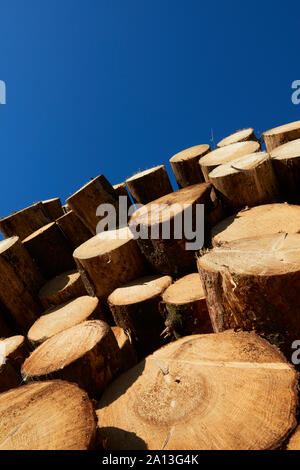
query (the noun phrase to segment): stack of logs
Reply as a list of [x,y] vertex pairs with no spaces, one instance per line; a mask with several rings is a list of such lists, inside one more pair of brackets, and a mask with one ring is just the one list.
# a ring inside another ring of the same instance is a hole
[[[208,145],[198,145],[177,153],[169,160],[179,188],[174,193],[164,164],[144,171],[113,187],[102,174],[93,179],[68,198],[63,207],[59,198],[40,202],[0,220],[0,228],[5,238],[0,244],[0,365],[0,449],[162,449],[166,450],[225,449],[300,449],[300,430],[297,426],[297,366],[300,361],[297,352],[300,342],[300,199],[300,125],[299,121],[265,131],[258,140],[252,128],[243,129],[221,140],[213,151]],[[106,207],[113,208],[113,221],[107,216]],[[132,199],[135,205],[128,211]]]

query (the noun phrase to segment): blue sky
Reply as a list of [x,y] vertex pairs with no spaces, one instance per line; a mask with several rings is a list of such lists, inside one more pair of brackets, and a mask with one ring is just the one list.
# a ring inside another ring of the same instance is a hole
[[0,0],[0,79],[7,83],[7,104],[0,106],[0,155],[1,161],[0,216],[5,216],[36,201],[58,196],[63,200],[93,177],[102,173],[115,185],[139,170],[165,163],[171,173],[168,161],[173,154],[187,147],[210,142],[212,128],[216,142],[237,129],[250,126],[261,132],[282,123],[300,119],[300,106],[291,103],[291,83],[300,78],[299,56],[300,32],[300,4],[295,1],[223,1],[207,2],[188,0]]

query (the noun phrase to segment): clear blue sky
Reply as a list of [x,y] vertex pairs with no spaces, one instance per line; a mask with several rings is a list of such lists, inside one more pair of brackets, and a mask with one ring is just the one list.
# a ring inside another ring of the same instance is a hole
[[216,142],[237,129],[250,126],[261,132],[282,123],[300,119],[300,105],[296,106],[291,103],[291,82],[300,78],[300,4],[295,1],[245,1],[141,0],[0,0],[0,78],[7,84],[7,105],[0,105],[0,156],[1,160],[0,215],[5,216],[36,201],[58,196],[63,200],[94,176],[102,173],[115,185],[139,169],[144,169],[161,163],[168,165],[169,158],[178,151],[197,144],[209,143],[212,128]]

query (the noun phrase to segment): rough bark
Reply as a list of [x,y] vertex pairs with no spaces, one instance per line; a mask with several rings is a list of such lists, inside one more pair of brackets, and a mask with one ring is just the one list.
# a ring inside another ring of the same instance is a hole
[[201,169],[199,165],[199,159],[205,155],[211,150],[209,145],[206,144],[202,145],[198,145],[187,149],[180,152],[175,155],[169,160],[177,182],[179,189],[192,185],[203,182],[204,180],[203,175]]
[[164,291],[162,298],[162,302],[160,306],[162,312],[165,318],[166,334],[172,335],[177,339],[183,336],[194,334],[199,334],[212,333],[212,327],[200,278],[199,273],[192,273],[178,280]]
[[99,175],[98,177],[94,178],[88,183],[67,199],[67,204],[75,213],[92,233],[92,235],[96,233],[98,223],[102,220],[102,217],[96,215],[97,209],[101,204],[110,204],[115,207],[118,217],[118,202],[116,193],[111,185],[103,175]]
[[237,211],[247,206],[249,207],[262,204],[276,202],[280,199],[277,181],[272,165],[272,161],[266,152],[257,152],[234,160],[229,163],[221,165],[214,169],[209,175],[209,179],[226,209],[231,212]]
[[125,181],[128,187],[132,197],[135,203],[142,204],[146,204],[170,193],[173,191],[166,169],[164,165],[161,165],[139,173],[138,173]]
[[209,173],[218,166],[236,159],[245,155],[260,151],[260,143],[251,141],[247,141],[245,142],[240,142],[236,143],[223,147],[217,149],[210,152],[206,155],[200,159],[199,164],[201,168],[205,181],[209,183]]
[[63,215],[64,212],[62,206],[60,199],[61,198],[54,198],[48,200],[42,201],[42,203],[46,213],[51,221],[54,221]]
[[50,279],[57,275],[76,267],[72,255],[72,248],[71,246],[56,223],[52,222],[38,230],[22,241],[24,245],[38,266],[41,272],[46,279]]
[[127,227],[116,231],[104,232],[101,236],[97,235],[76,249],[73,254],[75,260],[88,294],[93,296],[94,295],[105,301],[110,293],[119,286],[143,275],[146,271],[146,262],[141,253],[136,242]]
[[0,220],[0,228],[6,239],[12,236],[18,236],[22,240],[43,226],[51,222],[49,217],[46,212],[42,202],[39,202],[35,204],[14,214]]
[[6,309],[5,313],[9,319],[10,323],[15,327],[15,332],[19,332],[26,333],[29,327],[33,324],[37,317],[43,311],[38,296],[38,291],[44,281],[37,267],[20,241],[18,237],[12,237],[8,239],[0,242],[0,301]]
[[57,224],[62,231],[67,240],[69,241],[73,249],[77,248],[79,246],[90,238],[92,237],[92,233],[83,223],[75,213],[71,210],[56,220]]
[[300,201],[299,191],[300,181],[300,138],[282,145],[274,149],[271,153],[272,162],[280,187],[282,200],[294,203],[299,203]]
[[266,131],[262,134],[266,147],[267,152],[271,152],[275,148],[280,146],[290,141],[300,138],[300,120],[295,122],[289,123]]
[[254,330],[282,349],[289,359],[293,351],[292,347],[293,341],[300,338],[300,301],[298,293],[298,287],[300,280],[300,234],[277,234],[268,236],[241,240],[229,243],[221,247],[217,247],[200,257],[197,262],[203,285],[211,321],[215,332],[219,332],[231,328],[238,328],[246,330]]
[[142,449],[155,450],[263,450],[279,448],[289,434],[296,427],[297,389],[297,375],[292,365],[290,365],[275,347],[253,333],[228,331],[220,334],[195,335],[182,338],[160,349],[113,382],[105,391],[100,400],[97,412],[99,438],[106,443],[106,449],[131,450]]
[[0,396],[0,450],[86,450],[94,447],[96,432],[95,414],[92,403],[85,392],[73,384],[62,381],[50,381],[48,382],[39,382],[14,389]]
[[[209,213],[213,208],[213,204],[210,198],[211,189],[211,185],[206,183],[202,183],[197,185],[193,185],[156,200],[148,204],[134,213],[129,222],[129,228],[134,233],[139,233],[138,245],[154,271],[164,274],[175,276],[195,271],[195,251],[200,249],[202,246],[186,247],[188,240],[192,241],[196,230],[199,239],[204,231],[204,242],[206,236],[209,231]],[[200,204],[204,204],[204,219],[203,221],[199,210]],[[190,233],[190,236],[186,233],[187,229]]]
[[80,275],[78,271],[72,270],[57,276],[46,283],[39,292],[39,297],[42,304],[45,310],[54,306],[56,306],[73,299],[81,296],[86,295],[86,290],[83,283]]
[[240,211],[234,215],[226,218],[214,226],[212,230],[212,244],[215,246],[229,242],[250,237],[261,236],[278,233],[296,233],[300,232],[300,206],[285,204],[267,204]]
[[222,147],[233,144],[234,143],[246,141],[253,141],[258,142],[260,143],[259,139],[255,136],[254,129],[252,128],[247,128],[245,129],[239,130],[225,138],[220,141],[217,145],[217,147]]
[[88,393],[92,398],[97,398],[109,383],[120,372],[121,364],[120,351],[116,340],[110,328],[105,322],[98,320],[86,321],[54,335],[35,349],[23,364],[21,371],[24,380],[46,380],[50,377],[56,379],[61,379],[76,383]]
[[108,298],[108,303],[113,315],[116,325],[124,329],[129,336],[138,354],[139,359],[144,357],[160,347],[166,342],[161,335],[164,328],[164,323],[159,309],[159,305],[163,291],[171,284],[172,280],[170,276],[146,276],[138,279],[115,290]]
[[121,369],[123,373],[132,367],[137,364],[138,360],[136,351],[133,345],[130,341],[129,337],[123,329],[117,326],[114,326],[111,328],[119,346],[121,355]]
[[0,340],[0,342],[4,345],[6,356],[6,361],[10,363],[19,375],[20,379],[20,369],[26,358],[29,354],[29,350],[28,345],[24,336],[19,335],[13,336]]

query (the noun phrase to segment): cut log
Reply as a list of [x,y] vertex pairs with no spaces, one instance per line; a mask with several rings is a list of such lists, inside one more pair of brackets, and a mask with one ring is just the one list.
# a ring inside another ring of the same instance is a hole
[[283,200],[294,203],[299,203],[300,201],[299,191],[300,179],[300,139],[297,139],[276,148],[271,152],[272,163],[279,183]]
[[256,450],[275,449],[279,447],[296,425],[297,387],[297,373],[275,347],[253,333],[228,331],[220,334],[196,335],[182,338],[160,349],[112,383],[104,392],[97,411],[99,438],[106,443],[106,448],[112,450],[136,450],[140,449],[155,450]]
[[214,226],[212,230],[212,243],[214,246],[221,245],[225,243],[241,239],[280,233],[296,233],[300,232],[300,206],[285,204],[270,204],[254,207],[248,210],[243,210],[234,215],[223,220]]
[[4,394],[0,395],[0,450],[86,450],[94,447],[96,432],[95,415],[92,403],[85,392],[74,384],[56,380],[57,381],[39,382],[11,390]]
[[45,211],[45,209],[42,203],[39,202],[35,204],[14,214],[0,220],[0,228],[5,238],[8,238],[12,236],[18,236],[22,240],[43,226],[47,224],[51,221]]
[[262,237],[255,237],[234,242],[215,248],[197,259],[198,270],[201,276],[207,303],[214,331],[218,332],[232,328],[239,328],[247,330],[255,329],[259,334],[263,335],[271,342],[277,345],[289,358],[292,353],[291,346],[293,341],[300,338],[300,299],[298,293],[298,286],[300,282],[300,234],[290,234],[284,233]]
[[287,446],[287,450],[300,450],[300,426],[298,426],[295,431],[290,438],[288,443]]
[[87,291],[89,295],[96,296],[105,301],[110,293],[116,288],[123,284],[141,276],[146,273],[146,263],[139,249],[136,241],[127,227],[113,231],[104,232],[95,236],[83,244],[74,251],[73,255]]
[[137,364],[138,361],[136,352],[134,346],[131,344],[128,336],[123,329],[117,326],[114,326],[111,328],[119,346],[121,354],[121,366],[122,372],[124,372],[132,367]]
[[79,246],[86,241],[92,237],[92,233],[83,223],[75,213],[71,210],[56,220],[57,224],[62,231],[66,238],[70,243],[73,249],[77,248]]
[[176,154],[169,160],[177,182],[179,189],[192,185],[203,182],[204,180],[203,175],[201,169],[199,165],[199,159],[205,155],[211,150],[209,145],[204,144],[191,147]]
[[100,320],[92,320],[83,322],[53,336],[37,347],[25,361],[21,370],[24,380],[47,380],[49,376],[77,383],[82,388],[86,390],[91,397],[95,398],[99,396],[103,390],[116,375],[120,371],[121,365],[120,351],[114,335],[110,327],[104,322]]
[[0,301],[6,309],[6,314],[9,315],[9,320],[14,327],[16,332],[26,333],[37,317],[42,312],[42,308],[38,296],[38,292],[44,281],[37,267],[22,244],[17,236],[15,236],[0,242]]
[[162,165],[140,172],[125,181],[128,187],[132,197],[135,203],[146,204],[154,200],[170,193],[173,191],[166,169],[164,165]]
[[69,212],[71,210],[67,204],[66,204],[62,206],[63,208],[63,210],[65,214]]
[[68,271],[52,279],[45,284],[39,292],[39,297],[42,304],[45,310],[54,306],[56,306],[78,297],[86,295],[86,290],[83,283],[80,275],[78,271],[72,270],[73,271]]
[[265,152],[259,152],[250,154],[219,166],[209,173],[209,180],[213,185],[217,192],[217,196],[222,200],[224,206],[230,211],[237,211],[247,206],[251,207],[256,205],[277,202],[279,199],[279,191],[277,181],[269,154]]
[[129,195],[127,190],[126,183],[124,182],[119,184],[113,185],[113,187],[117,195],[117,197],[124,196],[126,196],[129,200]]
[[205,181],[209,182],[209,174],[213,169],[222,164],[229,162],[245,155],[251,154],[260,151],[260,145],[258,142],[250,141],[240,142],[225,146],[212,151],[200,159],[199,164],[201,168]]
[[254,129],[252,128],[244,128],[246,129],[239,130],[225,138],[220,141],[217,145],[218,148],[223,147],[235,143],[247,141],[252,141],[259,142],[259,139],[255,136]]
[[53,222],[41,228],[22,241],[24,245],[38,266],[41,272],[46,279],[50,279],[55,276],[69,270],[73,269],[75,265],[72,255],[72,250],[71,246],[56,223]]
[[[10,362],[10,363],[19,375],[20,379],[20,369],[25,360],[29,354],[29,350],[26,341],[25,336],[17,335],[0,340],[0,350],[4,348],[6,356],[6,362]],[[18,381],[21,382],[21,380]]]
[[103,320],[105,317],[101,315],[101,307],[97,298],[88,296],[82,296],[47,310],[32,326],[29,331],[27,337],[31,344],[35,347],[50,338],[56,334],[61,332],[86,320],[99,319]]
[[171,284],[172,280],[171,276],[159,276],[148,276],[137,279],[130,283],[124,285],[112,292],[108,299],[108,303],[113,315],[116,325],[124,329],[129,336],[140,358],[144,357],[160,347],[166,342],[161,335],[164,328],[164,322],[159,310],[159,304],[162,298],[162,294],[167,287]]
[[64,212],[62,206],[60,199],[61,198],[54,198],[48,200],[42,201],[42,203],[46,213],[51,221],[54,221],[63,215]]
[[116,193],[111,185],[103,175],[99,175],[98,177],[94,178],[75,193],[67,199],[67,204],[75,213],[92,233],[92,235],[96,233],[98,223],[103,219],[96,215],[97,209],[101,204],[110,204],[116,208],[118,214],[118,202]]
[[166,334],[173,335],[177,339],[183,336],[202,333],[212,333],[213,331],[199,274],[198,272],[187,275],[181,278],[167,288],[162,296],[163,303],[161,304],[161,308],[164,313],[165,318]]
[[[137,210],[132,216],[129,222],[129,229],[138,236],[137,241],[141,250],[147,259],[153,270],[159,273],[174,276],[187,273],[195,270],[195,251],[201,249],[206,230],[210,230],[209,215],[213,207],[210,197],[212,185],[205,183],[201,183],[180,190],[158,199]],[[204,204],[204,218],[201,210],[201,204]]]
[[300,120],[295,122],[289,123],[266,131],[262,134],[266,147],[267,152],[271,152],[275,148],[284,144],[290,141],[300,138]]

